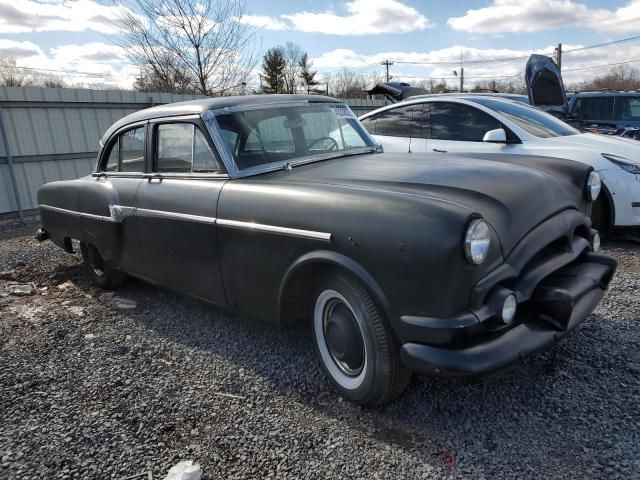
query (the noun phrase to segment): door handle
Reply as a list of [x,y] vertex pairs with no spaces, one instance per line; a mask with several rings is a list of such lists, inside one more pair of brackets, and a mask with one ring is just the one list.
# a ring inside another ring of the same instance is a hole
[[142,176],[147,179],[149,183],[151,183],[155,180],[157,180],[157,183],[161,183],[163,179],[162,175],[155,173],[157,174],[146,174]]
[[433,148],[435,149],[432,149],[432,151],[440,153],[447,153],[447,151],[445,150],[437,149]]

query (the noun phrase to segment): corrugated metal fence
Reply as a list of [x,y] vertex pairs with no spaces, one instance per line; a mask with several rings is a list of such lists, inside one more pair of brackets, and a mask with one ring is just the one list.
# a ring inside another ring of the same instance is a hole
[[[17,216],[19,198],[21,209],[27,213],[34,213],[37,206],[36,194],[39,187],[46,182],[80,177],[89,173],[93,169],[98,151],[98,142],[105,130],[118,119],[137,110],[160,104],[199,98],[198,96],[140,92],[73,89],[56,89],[29,87],[0,87],[0,168],[0,218]],[[386,103],[378,100],[348,100],[347,102],[358,116]],[[13,164],[14,178],[12,179],[9,162]],[[14,181],[18,191],[18,196],[13,188]]]

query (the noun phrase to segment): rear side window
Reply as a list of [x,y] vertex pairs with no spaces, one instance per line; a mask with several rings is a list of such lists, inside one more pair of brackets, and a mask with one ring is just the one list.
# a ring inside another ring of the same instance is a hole
[[640,97],[622,96],[615,97],[615,118],[619,120],[629,120],[640,121]]
[[120,134],[112,145],[108,156],[103,161],[101,167],[101,171],[110,172],[144,172],[145,143],[145,127],[139,127]]
[[372,134],[376,134],[376,127],[377,115],[372,115],[368,117],[360,121],[360,122],[365,128],[368,132]]
[[408,137],[419,138],[423,137],[422,120],[422,114],[423,108],[422,104],[418,104],[395,108],[381,112],[376,116],[375,134],[380,135],[387,136]]
[[581,120],[613,120],[614,97],[609,97],[588,97],[578,98],[573,112],[576,117]]
[[168,173],[215,172],[219,170],[219,164],[204,135],[196,125],[189,123],[158,124],[156,140],[156,155],[155,172]]
[[467,105],[453,103],[437,102],[431,103],[431,113],[430,117],[431,127],[431,138],[442,140],[470,141],[475,142],[482,142],[484,135],[491,130],[501,128],[500,122],[486,113]]

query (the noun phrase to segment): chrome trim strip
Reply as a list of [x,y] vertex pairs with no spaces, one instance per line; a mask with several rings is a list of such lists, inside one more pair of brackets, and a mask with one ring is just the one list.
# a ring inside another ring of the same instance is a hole
[[80,217],[89,218],[102,221],[112,222],[115,220],[111,217],[109,217],[100,215],[92,214],[70,210],[58,207],[50,206],[51,205],[40,204],[39,208],[53,211],[58,213],[62,213],[69,214]]
[[160,218],[181,220],[197,222],[200,223],[215,224],[217,219],[214,217],[210,217],[174,212],[139,208],[135,208],[135,215],[154,218]]
[[89,218],[97,220],[117,223],[121,223],[125,218],[133,215],[154,218],[160,218],[180,220],[231,227],[263,232],[288,235],[330,242],[332,238],[331,233],[308,230],[249,222],[223,219],[219,219],[212,217],[173,212],[116,205],[109,206],[110,217],[85,213],[47,205],[40,205],[40,208],[81,217]]
[[257,223],[222,219],[218,219],[217,223],[222,226],[247,229],[257,231],[281,234],[296,236],[326,241],[329,241],[333,238],[331,233],[313,231],[293,228],[261,224]]

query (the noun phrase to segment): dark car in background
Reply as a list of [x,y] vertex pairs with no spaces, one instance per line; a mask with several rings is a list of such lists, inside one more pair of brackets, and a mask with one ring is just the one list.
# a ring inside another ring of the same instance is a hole
[[615,271],[615,261],[597,252],[599,241],[587,215],[600,190],[598,174],[583,164],[546,158],[534,162],[524,154],[504,163],[499,156],[417,155],[383,153],[345,104],[329,97],[298,95],[267,95],[250,97],[228,97],[179,103],[143,110],[119,120],[105,134],[94,174],[83,178],[46,184],[38,193],[42,224],[38,236],[73,252],[73,239],[78,240],[89,277],[102,288],[116,288],[129,275],[200,299],[243,316],[278,324],[308,321],[320,362],[331,383],[345,398],[371,407],[392,400],[404,390],[412,371],[448,376],[479,374],[492,371],[554,344],[581,323],[598,304]]
[[640,129],[640,92],[632,91],[594,91],[592,92],[577,92],[568,94],[568,115],[580,121],[586,125],[594,125],[616,129]]

